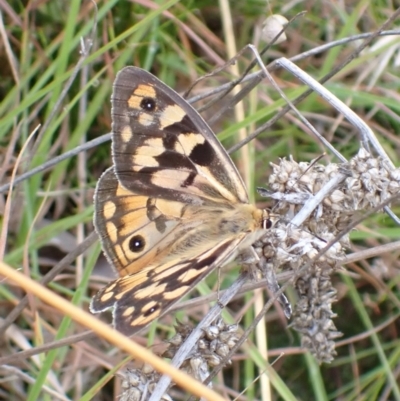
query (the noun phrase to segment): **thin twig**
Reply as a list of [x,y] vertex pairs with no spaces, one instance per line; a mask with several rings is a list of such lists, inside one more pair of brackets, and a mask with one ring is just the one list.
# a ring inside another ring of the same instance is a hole
[[[48,161],[26,172],[15,178],[12,184],[16,185],[25,180],[37,174],[48,170],[59,163],[69,158],[77,155],[81,152],[86,151],[99,145],[103,143],[111,140],[111,133],[108,133],[76,147],[60,155],[55,157]],[[10,187],[12,182],[0,186],[0,193],[6,192]]]

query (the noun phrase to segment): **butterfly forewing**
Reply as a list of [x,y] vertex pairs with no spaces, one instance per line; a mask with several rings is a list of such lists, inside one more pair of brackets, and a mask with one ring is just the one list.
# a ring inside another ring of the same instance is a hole
[[247,194],[241,178],[231,160],[209,127],[198,113],[178,94],[147,71],[134,67],[127,67],[118,73],[114,85],[112,98],[113,136],[113,155],[117,177],[125,187],[137,193],[196,204],[205,204],[209,200],[219,202],[247,202]]

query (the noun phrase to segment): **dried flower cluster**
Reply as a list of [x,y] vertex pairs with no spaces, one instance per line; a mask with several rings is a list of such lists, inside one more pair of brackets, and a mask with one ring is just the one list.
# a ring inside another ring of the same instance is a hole
[[[208,369],[220,365],[229,352],[235,345],[238,339],[238,325],[226,325],[220,317],[216,322],[205,329],[200,339],[195,346],[184,363],[181,368],[193,376],[200,381],[204,381],[210,373]],[[164,357],[172,358],[175,354],[177,350],[193,330],[184,324],[179,324],[176,328],[176,334],[172,338],[168,340],[169,346],[168,350],[164,353]]]
[[[279,269],[292,270],[296,276],[295,287],[300,297],[294,309],[292,327],[302,334],[302,345],[310,350],[320,362],[330,362],[335,354],[333,340],[340,336],[332,320],[335,315],[330,307],[335,300],[336,292],[332,285],[330,276],[341,264],[348,241],[347,235],[342,236],[340,240],[326,247],[341,231],[346,229],[356,211],[372,209],[391,196],[398,193],[400,188],[400,169],[393,170],[380,159],[372,157],[365,149],[361,149],[355,157],[346,165],[331,164],[327,166],[296,162],[292,159],[288,160],[282,159],[279,165],[272,164],[273,172],[269,180],[271,191],[260,190],[261,194],[278,200],[274,212],[278,211],[280,216],[286,216],[286,221],[280,220],[258,246],[256,250],[262,260],[264,269],[275,271]],[[288,223],[292,216],[296,215],[306,202],[325,186],[329,181],[339,174],[344,174],[343,179],[324,199],[299,228]],[[323,250],[323,255],[318,254]]]
[[352,175],[346,180],[347,192],[350,197],[350,206],[353,206],[354,210],[367,210],[377,206],[390,197],[399,193],[400,189],[400,169],[394,169],[387,165],[385,161],[377,158],[373,158],[363,147],[356,156],[350,161],[349,165]]
[[[219,365],[236,343],[238,339],[238,325],[226,325],[220,317],[216,322],[205,329],[200,339],[180,368],[200,381],[204,381],[210,373],[208,369]],[[120,401],[138,401],[148,399],[153,392],[160,378],[160,374],[154,371],[151,366],[146,364],[140,369],[127,369],[122,383],[123,391],[120,397]],[[183,343],[193,330],[187,325],[179,323],[176,327],[176,333],[172,338],[167,341],[168,345],[168,349],[161,355],[166,358],[172,358]],[[167,401],[173,400],[170,395],[165,393],[161,399]]]
[[337,315],[332,312],[332,304],[336,299],[336,291],[332,286],[329,270],[314,270],[313,275],[309,274],[303,275],[296,283],[299,299],[296,305],[293,324],[291,326],[297,331],[302,334],[302,346],[310,350],[312,354],[316,357],[318,361],[331,362],[336,353],[334,340],[342,335],[336,328],[332,320]]
[[[121,401],[136,401],[147,400],[152,393],[160,378],[160,374],[154,371],[152,367],[146,364],[140,369],[127,369],[125,372],[125,376],[122,385],[123,391],[118,399]],[[168,394],[164,394],[160,399],[164,401],[172,401],[172,398]]]
[[[291,157],[290,160],[282,159],[279,165],[272,164],[273,172],[269,178],[269,185],[276,198],[281,194],[283,199],[290,194],[296,194],[295,202],[302,205],[309,197],[314,195],[331,179],[340,172],[349,176],[325,198],[315,213],[319,226],[321,217],[323,222],[322,228],[328,228],[332,234],[338,229],[337,222],[345,218],[348,223],[348,216],[359,210],[368,210],[377,206],[391,196],[399,193],[400,187],[400,169],[393,169],[382,159],[373,157],[362,147],[358,153],[349,163],[340,165],[332,163],[326,166],[320,164],[314,165],[305,162],[297,163]],[[291,206],[288,202],[278,202],[276,210],[285,211]],[[334,217],[333,222],[326,218],[327,213],[329,217]]]

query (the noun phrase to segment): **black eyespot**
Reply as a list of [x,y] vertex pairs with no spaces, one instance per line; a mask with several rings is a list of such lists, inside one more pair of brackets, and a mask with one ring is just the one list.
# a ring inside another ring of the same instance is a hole
[[149,97],[144,97],[146,98],[143,98],[140,104],[140,106],[143,110],[148,111],[154,111],[156,107],[156,103],[154,99]]
[[144,249],[145,245],[145,241],[143,237],[139,235],[136,235],[132,237],[129,242],[129,249],[133,252],[140,252]]
[[159,309],[159,305],[158,304],[152,307],[147,311],[144,313],[143,314],[144,317],[146,317],[152,314],[158,309]]

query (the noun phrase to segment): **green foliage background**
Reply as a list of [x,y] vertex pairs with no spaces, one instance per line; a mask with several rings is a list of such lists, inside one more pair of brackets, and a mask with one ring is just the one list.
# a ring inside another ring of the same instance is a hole
[[[303,10],[307,13],[294,20],[287,31],[288,40],[271,48],[264,58],[266,64],[279,57],[291,57],[335,40],[375,30],[396,10],[390,1],[356,1],[346,2],[302,1],[291,4],[254,0],[229,2],[195,1],[98,1],[96,10],[92,1],[0,2],[1,21],[0,66],[0,184],[8,183],[15,168],[17,176],[110,131],[110,91],[116,72],[126,65],[137,65],[150,71],[181,93],[196,78],[220,66],[229,58],[228,37],[235,42],[237,50],[254,41],[254,28],[272,13],[280,13],[290,19]],[[345,334],[337,349],[338,356],[332,364],[319,366],[311,356],[301,351],[297,334],[289,330],[282,314],[272,310],[267,316],[269,363],[275,362],[270,373],[272,400],[399,399],[400,389],[387,379],[389,370],[398,381],[400,372],[399,311],[399,273],[398,250],[390,254],[346,266],[348,271],[335,277],[338,296],[336,325]],[[92,231],[92,198],[96,180],[111,163],[110,148],[108,142],[63,161],[25,180],[14,189],[9,215],[4,208],[7,191],[0,206],[6,227],[5,262],[37,279]],[[0,384],[0,399],[55,399],[43,390],[43,384],[57,390],[57,382],[70,399],[109,400],[119,394],[118,379],[110,375],[110,381],[104,388],[100,383],[107,370],[125,358],[123,354],[96,340],[41,353],[37,362],[30,358],[14,364],[21,373],[19,390],[5,381]],[[398,46],[377,38],[370,47],[333,77],[325,86],[368,123],[395,164],[399,165],[399,101]],[[282,119],[251,143],[247,183],[253,195],[255,186],[265,186],[270,169],[269,163],[292,154],[296,161],[310,161],[324,152],[293,115]],[[250,132],[273,116],[283,103],[265,79],[244,102],[245,121],[235,121],[234,113],[228,113],[213,127],[228,148],[238,141],[237,132],[242,125]],[[83,329],[36,300],[13,324],[31,347],[78,333]],[[336,148],[349,158],[361,147],[355,131],[346,121],[337,121],[337,113],[314,93],[297,107]],[[254,337],[225,373],[225,383],[219,378],[215,390],[227,396],[221,389],[225,385],[235,394],[246,388],[247,399],[265,398],[265,394],[254,380],[265,367],[265,359],[258,351]],[[98,247],[91,247],[84,257],[48,286],[84,309],[99,285],[90,282],[99,251]],[[399,229],[384,213],[369,217],[352,235],[352,251],[369,248],[400,238]],[[317,79],[329,72],[350,54],[360,42],[351,42],[300,60],[297,65]],[[24,294],[5,280],[0,283],[0,313],[4,318]],[[277,83],[292,100],[303,88],[297,79],[284,71],[273,72]],[[170,317],[166,325],[152,326],[149,338],[156,343],[172,334]],[[232,78],[226,71],[199,84],[197,93],[211,89]],[[4,356],[24,349],[13,336],[5,335]],[[199,288],[203,294],[215,290],[213,277]],[[252,55],[248,52],[237,62],[243,72]],[[253,317],[253,310],[249,308],[241,322],[247,327]],[[225,282],[233,280],[238,271],[234,269]],[[232,28],[224,28],[223,19],[232,22]],[[29,382],[21,378],[23,372],[34,380]],[[237,152],[233,156],[240,166],[241,155]],[[325,159],[336,161],[328,154]]]

